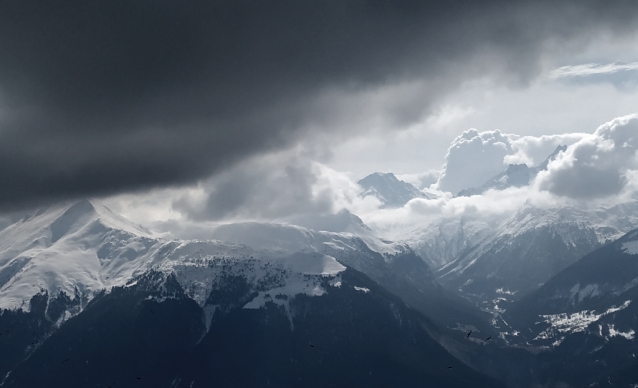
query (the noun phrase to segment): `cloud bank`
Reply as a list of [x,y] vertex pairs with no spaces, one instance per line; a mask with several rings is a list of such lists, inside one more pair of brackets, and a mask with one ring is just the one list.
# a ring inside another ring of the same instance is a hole
[[[541,172],[528,186],[514,187],[503,190],[490,190],[482,194],[469,197],[455,197],[451,191],[441,191],[436,199],[414,199],[400,209],[378,209],[365,213],[358,213],[363,220],[388,237],[400,239],[407,234],[443,219],[472,219],[487,223],[499,223],[525,206],[551,208],[559,206],[594,207],[606,208],[619,204],[638,200],[638,113],[611,120],[588,134],[583,127],[583,132],[567,134],[538,136],[521,136],[495,131],[480,132],[474,129],[466,131],[452,142],[440,181],[458,187],[468,187],[478,175],[504,171],[506,163],[525,162],[532,166],[540,165],[558,145],[567,145],[566,150],[558,154],[554,160],[549,162],[547,170]],[[447,169],[450,165],[457,169]]]
[[312,160],[302,151],[296,150],[260,156],[243,162],[223,173],[201,182],[195,188],[173,196],[171,208],[180,213],[187,219],[195,222],[208,221],[276,220],[294,216],[335,214],[346,207],[352,211],[363,212],[380,207],[380,202],[375,198],[359,199],[362,189],[345,175]]
[[[232,169],[191,186],[153,191],[139,195],[129,194],[106,198],[106,205],[135,220],[170,237],[206,239],[212,228],[220,224],[243,221],[276,222],[290,223],[330,231],[345,231],[352,220],[349,213],[355,214],[382,236],[398,240],[427,229],[442,220],[474,220],[486,224],[497,225],[525,206],[548,208],[560,206],[593,207],[607,207],[638,200],[638,113],[615,119],[601,126],[593,132],[536,137],[521,137],[496,131],[481,132],[468,130],[451,145],[474,148],[474,165],[483,165],[483,157],[503,166],[504,160],[515,157],[524,160],[543,160],[555,145],[571,142],[530,185],[490,191],[469,197],[454,197],[451,192],[438,191],[436,199],[415,198],[399,209],[383,209],[381,202],[371,196],[360,198],[362,190],[349,176],[312,160],[316,155],[301,148],[257,156],[236,165]],[[509,154],[494,160],[495,151],[509,150]],[[456,175],[461,183],[464,174]]]
[[540,174],[538,178],[538,184],[541,190],[546,190],[557,195],[578,199],[601,198],[619,194],[628,186],[630,176],[638,167],[638,114],[634,114],[615,119],[601,126],[592,134],[585,137],[573,145],[548,165],[548,170]]
[[438,179],[437,189],[455,194],[464,189],[480,186],[487,181],[506,169],[508,164],[526,164],[530,167],[534,167],[540,164],[560,145],[571,145],[588,135],[584,133],[573,133],[554,135],[532,136],[520,136],[513,134],[504,133],[498,130],[480,132],[475,129],[469,129],[454,139],[447,152],[445,164]]

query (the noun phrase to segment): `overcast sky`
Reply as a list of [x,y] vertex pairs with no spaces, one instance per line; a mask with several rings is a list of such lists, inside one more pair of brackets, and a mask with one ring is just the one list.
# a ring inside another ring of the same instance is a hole
[[327,212],[351,201],[352,182],[374,171],[392,171],[416,182],[431,184],[443,168],[451,143],[471,127],[481,132],[497,130],[513,142],[509,162],[534,162],[558,141],[578,142],[579,136],[546,140],[531,153],[532,140],[515,142],[515,135],[529,136],[593,133],[600,125],[638,110],[638,3],[631,1],[298,1],[118,1],[66,2],[62,5],[47,1],[9,0],[0,4],[0,208],[7,210],[85,196],[113,197],[112,203],[125,211],[144,201],[156,218],[183,218],[202,221],[237,217],[275,219],[303,212]]

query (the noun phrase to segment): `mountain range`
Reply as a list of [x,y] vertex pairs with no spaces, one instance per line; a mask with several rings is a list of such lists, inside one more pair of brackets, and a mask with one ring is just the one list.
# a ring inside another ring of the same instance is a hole
[[[513,213],[489,218],[480,214],[431,218],[402,230],[392,242],[345,209],[331,215],[292,217],[275,222],[241,222],[210,227],[202,240],[169,240],[120,216],[95,200],[85,199],[5,216],[0,223],[0,384],[4,386],[155,386],[159,387],[228,386],[327,386],[360,385],[527,387],[632,386],[638,382],[635,344],[638,240],[638,203],[541,206],[526,204]],[[399,207],[416,198],[436,199],[389,174],[374,173],[360,181],[364,196],[373,195],[388,208]],[[559,148],[536,169],[512,165],[474,194],[526,184],[563,149]]]
[[517,294],[521,295],[536,289],[562,270],[579,259],[584,255],[628,231],[633,227],[638,226],[638,203],[632,202],[608,208],[595,208],[587,209],[571,207],[563,207],[543,209],[531,206],[524,207],[475,245],[467,249],[455,259],[445,264],[437,270],[437,279],[451,289],[460,289],[465,295],[475,295],[482,300],[490,300],[500,297],[509,299]]
[[[435,217],[412,226],[405,227],[395,234],[410,246],[431,268],[438,283],[489,311],[498,312],[503,305],[534,291],[555,275],[588,253],[610,241],[614,240],[638,226],[638,201],[630,200],[626,203],[611,205],[565,205],[545,207],[526,204],[511,214],[506,213],[498,216],[487,216],[483,214]],[[511,165],[502,172],[479,187],[463,190],[458,196],[479,195],[488,190],[502,190],[512,187],[529,185],[539,172],[547,169],[548,164],[565,150],[566,146],[558,146],[541,164],[532,168],[523,165]],[[364,178],[368,193],[387,192],[400,192],[407,184],[396,179],[393,175],[376,173]]]
[[3,386],[131,386],[142,381],[145,386],[186,387],[214,384],[264,386],[323,386],[348,384],[421,386],[424,381],[437,386],[499,386],[498,382],[461,363],[433,338],[443,336],[436,323],[384,289],[380,282],[417,300],[416,294],[439,305],[433,295],[444,290],[432,282],[430,269],[405,245],[378,241],[370,248],[361,237],[346,233],[317,232],[300,227],[272,224],[235,224],[217,229],[212,235],[243,241],[194,241],[164,240],[116,215],[97,201],[84,200],[35,211],[0,231],[0,330],[4,353],[0,363]]

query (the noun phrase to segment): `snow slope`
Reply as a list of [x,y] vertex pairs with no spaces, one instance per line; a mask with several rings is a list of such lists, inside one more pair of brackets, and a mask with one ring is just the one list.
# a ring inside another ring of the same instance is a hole
[[247,245],[258,250],[287,251],[297,251],[308,250],[321,251],[327,248],[338,250],[359,250],[362,241],[376,252],[391,255],[400,253],[409,249],[406,244],[384,240],[377,237],[367,228],[357,228],[356,232],[338,232],[318,231],[291,224],[244,222],[222,225],[210,231],[210,238],[234,243]]
[[[242,275],[263,289],[265,295],[271,285],[274,293],[290,296],[300,293],[318,295],[326,291],[315,288],[313,276],[335,277],[346,268],[333,255],[340,255],[343,259],[367,257],[373,258],[357,261],[359,268],[366,265],[383,266],[398,253],[409,249],[403,245],[380,241],[369,234],[363,238],[384,253],[371,250],[361,238],[351,233],[318,232],[292,225],[247,223],[222,226],[213,231],[209,241],[169,241],[154,237],[152,233],[129,222],[93,200],[83,200],[39,210],[0,231],[0,309],[29,309],[29,301],[35,294],[46,293],[52,298],[63,293],[72,298],[81,298],[80,309],[98,293],[115,287],[135,284],[136,279],[153,271],[174,276],[190,297],[203,307],[207,296],[223,276]],[[359,254],[362,249],[370,252],[367,256]],[[260,305],[257,301],[250,306]]]
[[638,202],[631,202],[607,208],[603,207],[582,208],[572,207],[560,207],[544,209],[531,206],[526,206],[489,233],[485,233],[485,237],[476,243],[465,255],[443,265],[439,270],[440,276],[444,277],[454,273],[463,273],[473,266],[480,264],[479,257],[499,245],[505,245],[507,241],[511,241],[522,236],[528,236],[540,230],[549,230],[551,234],[559,239],[568,247],[576,248],[584,244],[592,247],[590,250],[606,242],[617,239],[638,225]]
[[[608,208],[602,206],[541,208],[526,206],[492,230],[486,231],[483,239],[458,254],[456,258],[436,270],[436,279],[447,288],[473,300],[486,310],[498,315],[502,313],[509,303],[516,300],[537,289],[555,275],[577,261],[586,254],[638,226],[638,203],[632,202]],[[598,292],[594,284],[583,284],[577,293],[588,294]]]
[[[638,294],[638,265],[633,254],[625,248],[633,247],[638,238],[638,231],[633,231],[620,239],[604,246],[588,254],[555,276],[529,297],[514,306],[507,314],[506,319],[514,324],[519,331],[534,334],[528,339],[531,344],[546,346],[557,346],[571,334],[582,332],[601,337],[610,336],[611,331],[627,339],[633,339],[633,334],[629,337],[630,329],[636,325],[636,306],[632,303]],[[605,335],[598,335],[598,326],[606,328]]]
[[75,203],[68,203],[32,213],[21,220],[0,231],[0,308],[27,308],[29,298],[44,289],[53,296],[63,292],[69,295],[80,295],[87,298],[102,289],[125,284],[132,277],[146,270],[154,255],[164,242],[151,238],[151,233],[131,223],[94,201],[83,200]]

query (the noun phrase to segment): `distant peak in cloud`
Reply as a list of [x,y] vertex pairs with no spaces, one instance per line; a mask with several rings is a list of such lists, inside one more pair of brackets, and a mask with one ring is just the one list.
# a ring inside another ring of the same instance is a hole
[[478,187],[465,189],[459,192],[456,196],[466,196],[479,195],[489,190],[503,190],[512,187],[520,187],[529,185],[536,177],[540,171],[546,170],[549,163],[558,157],[559,154],[568,148],[564,145],[559,145],[542,163],[535,167],[529,167],[526,163],[518,164],[509,164],[506,170],[497,175]]
[[480,132],[476,129],[472,128],[455,138],[448,150],[446,157],[446,163],[437,184],[439,190],[456,193],[468,187],[474,187],[480,185],[503,170],[504,165],[503,161],[506,156],[513,153],[509,135],[503,133],[499,130]]
[[434,184],[438,181],[441,171],[432,169],[428,171],[416,174],[402,174],[396,175],[397,179],[404,181],[412,185],[421,190],[427,190],[430,186]]
[[[594,133],[586,134],[581,133],[538,137],[521,137],[496,131],[479,132],[473,129],[465,132],[454,140],[448,152],[446,165],[438,183],[439,189],[462,195],[476,195],[490,189],[502,190],[508,187],[526,185],[525,178],[530,182],[537,176],[538,189],[555,195],[576,199],[588,199],[603,198],[619,194],[625,189],[636,174],[638,167],[638,113],[614,119],[600,126]],[[528,168],[531,155],[552,145],[555,149],[553,153],[543,162],[533,169]],[[515,167],[506,168],[507,164]]]
[[585,137],[586,133],[572,133],[537,136],[521,136],[496,130],[486,131],[479,131],[475,129],[469,129],[454,139],[449,148],[446,157],[446,161],[437,183],[438,190],[445,191],[455,194],[467,189],[480,187],[504,172],[508,165],[517,165],[538,166],[547,161],[547,157],[553,152],[557,152],[557,147],[571,145]]
[[558,145],[552,154],[549,155],[545,161],[538,166],[539,170],[546,170],[548,166],[549,163],[557,158],[561,152],[565,152],[567,150],[567,146],[565,145]]
[[433,199],[433,195],[424,193],[411,184],[398,179],[393,173],[387,173],[375,172],[356,182],[364,189],[361,197],[371,196],[379,199],[383,204],[382,208],[394,208],[403,206],[412,199],[416,198]]

